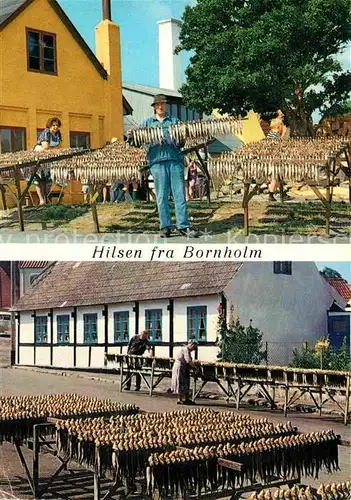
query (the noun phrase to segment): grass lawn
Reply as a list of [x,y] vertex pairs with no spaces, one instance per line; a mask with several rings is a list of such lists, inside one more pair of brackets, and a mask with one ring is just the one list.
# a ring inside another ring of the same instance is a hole
[[[318,200],[312,201],[287,202],[283,204],[264,201],[251,201],[249,206],[250,228],[250,234],[289,234],[316,235],[325,233],[325,213],[323,205]],[[159,229],[159,221],[155,202],[146,202],[138,201],[133,203],[107,204],[98,204],[97,209],[101,233],[157,233]],[[43,207],[24,207],[24,214],[26,230],[59,230],[65,232],[75,231],[82,233],[89,233],[93,231],[92,216],[90,208],[86,205],[48,205]],[[191,201],[189,205],[189,215],[191,224],[207,231],[215,236],[226,233],[239,234],[243,232],[243,210],[239,201],[212,201],[210,207],[206,201]],[[332,203],[331,228],[333,233],[342,236],[350,235],[351,217],[350,203],[342,201],[337,201]],[[0,230],[18,230],[17,215],[16,209],[6,212],[2,212],[0,219]]]

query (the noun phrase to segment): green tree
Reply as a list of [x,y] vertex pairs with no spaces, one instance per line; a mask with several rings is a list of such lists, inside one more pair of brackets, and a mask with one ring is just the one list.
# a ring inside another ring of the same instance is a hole
[[351,363],[350,350],[345,337],[340,348],[336,349],[331,345],[327,339],[319,339],[313,347],[309,347],[307,342],[303,342],[301,350],[297,349],[293,349],[293,358],[291,364],[291,366],[296,368],[319,369],[341,371],[349,371],[351,368]]
[[337,271],[333,269],[328,267],[324,267],[320,272],[321,275],[326,278],[342,278],[342,275]]
[[220,348],[218,356],[218,360],[235,363],[258,364],[266,360],[267,353],[263,348],[263,334],[259,329],[252,326],[252,322],[250,319],[250,324],[246,327],[240,323],[239,317],[234,321],[232,307],[228,324],[226,326],[225,318],[221,309],[219,309],[217,328],[217,333]]
[[317,109],[326,110],[349,99],[350,73],[344,72],[335,55],[346,46],[350,38],[351,0],[198,0],[195,6],[187,6],[182,17],[183,22],[180,35],[180,44],[176,51],[186,50],[191,52],[190,64],[186,70],[187,82],[181,88],[186,104],[208,114],[216,107],[222,112],[243,114],[252,108],[261,113],[267,113],[281,109],[287,117],[293,133],[313,135],[311,113]]

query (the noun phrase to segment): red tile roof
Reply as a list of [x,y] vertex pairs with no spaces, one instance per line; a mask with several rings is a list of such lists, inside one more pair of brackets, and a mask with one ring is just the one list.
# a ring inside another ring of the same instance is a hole
[[20,261],[19,264],[19,268],[22,269],[28,268],[32,269],[34,268],[38,269],[42,269],[46,267],[48,265],[49,261]]
[[327,277],[325,278],[328,282],[339,294],[342,297],[348,302],[351,298],[351,285],[347,283],[347,281],[342,278],[329,278]]

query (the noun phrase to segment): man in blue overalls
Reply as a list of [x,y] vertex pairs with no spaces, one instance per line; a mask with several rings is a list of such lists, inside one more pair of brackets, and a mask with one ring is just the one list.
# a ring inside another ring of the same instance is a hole
[[151,173],[154,180],[155,191],[159,215],[161,232],[160,236],[164,238],[170,237],[173,225],[172,223],[169,199],[171,193],[174,199],[177,227],[178,231],[182,235],[190,237],[197,237],[199,234],[197,230],[190,227],[186,200],[184,170],[184,160],[180,150],[181,145],[174,142],[171,138],[168,129],[169,125],[178,123],[179,119],[175,117],[171,117],[166,111],[167,107],[167,101],[165,95],[159,94],[154,97],[152,105],[155,109],[155,113],[152,117],[145,119],[141,127],[162,127],[164,131],[165,142],[161,144],[149,145],[147,155]]

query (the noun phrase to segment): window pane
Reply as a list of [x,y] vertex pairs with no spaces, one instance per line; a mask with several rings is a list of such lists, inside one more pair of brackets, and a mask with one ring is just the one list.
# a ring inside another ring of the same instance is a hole
[[34,56],[38,58],[40,57],[40,53],[39,34],[37,33],[29,32],[28,35],[28,46],[29,54],[30,56]]
[[11,130],[9,129],[2,129],[0,130],[1,140],[1,153],[11,152]]
[[190,121],[194,120],[194,111],[189,109],[188,110],[188,120]]
[[78,136],[78,147],[85,148],[89,148],[89,136],[88,134],[84,135],[82,134]]
[[178,105],[176,104],[172,104],[171,107],[171,115],[175,117],[178,117]]
[[35,57],[29,57],[29,68],[32,69],[36,70],[40,70],[40,59]]
[[53,60],[44,59],[44,71],[54,73],[55,71],[55,65]]
[[181,105],[181,118],[180,116],[181,121],[186,121],[187,119],[187,110],[185,106],[183,105]]
[[25,148],[25,137],[24,130],[14,129],[13,132],[13,151],[17,151],[24,150]]
[[45,59],[54,60],[54,49],[49,47],[44,47],[44,57]]
[[53,48],[54,46],[54,37],[50,35],[45,35],[44,33],[43,38],[44,46]]

